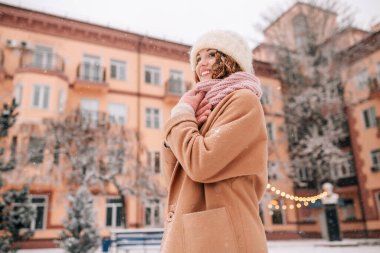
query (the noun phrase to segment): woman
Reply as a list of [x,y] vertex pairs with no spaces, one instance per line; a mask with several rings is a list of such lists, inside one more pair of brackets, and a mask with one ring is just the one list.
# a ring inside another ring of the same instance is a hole
[[267,252],[265,233],[259,215],[259,202],[265,190],[267,182],[267,138],[263,111],[260,103],[261,91],[259,80],[253,75],[252,56],[247,43],[239,34],[227,31],[212,31],[201,36],[194,45],[190,53],[190,61],[197,83],[195,89],[184,94],[177,105],[171,110],[171,118],[165,126],[164,157],[165,165],[165,174],[168,184],[168,210],[161,253],[235,253],[239,252],[256,253]]

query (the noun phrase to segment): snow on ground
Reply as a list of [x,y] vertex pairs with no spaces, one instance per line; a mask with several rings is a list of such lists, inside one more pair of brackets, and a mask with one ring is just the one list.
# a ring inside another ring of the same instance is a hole
[[[299,240],[277,241],[269,241],[268,243],[269,253],[380,253],[380,239],[347,239],[340,242],[329,242],[325,240]],[[34,250],[21,250],[17,253],[63,253],[64,251],[60,249],[36,249]],[[101,253],[100,248],[96,253]]]

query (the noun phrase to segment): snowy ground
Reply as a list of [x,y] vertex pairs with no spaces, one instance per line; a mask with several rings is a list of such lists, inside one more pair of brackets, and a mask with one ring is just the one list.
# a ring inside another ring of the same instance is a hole
[[[355,239],[349,240],[348,239],[340,242],[328,242],[324,240],[300,240],[278,241],[269,241],[268,243],[269,253],[380,253],[380,239],[356,240]],[[17,253],[63,253],[63,251],[59,249],[37,249],[35,250],[21,250]],[[101,249],[96,252],[101,253]]]

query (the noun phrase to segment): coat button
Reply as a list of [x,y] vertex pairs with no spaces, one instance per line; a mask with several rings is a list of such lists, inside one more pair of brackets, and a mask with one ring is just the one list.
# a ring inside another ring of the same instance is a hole
[[172,211],[171,210],[168,214],[168,216],[167,221],[170,222],[172,221],[174,216],[174,212]]

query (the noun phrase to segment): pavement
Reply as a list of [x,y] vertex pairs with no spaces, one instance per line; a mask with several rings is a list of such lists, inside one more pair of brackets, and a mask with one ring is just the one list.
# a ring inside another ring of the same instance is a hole
[[[380,253],[380,239],[345,239],[341,241],[331,242],[324,240],[319,239],[307,240],[268,241],[269,253]],[[63,249],[35,249],[33,250],[19,250],[18,253],[64,253]],[[95,252],[97,253],[101,253],[100,249]]]

